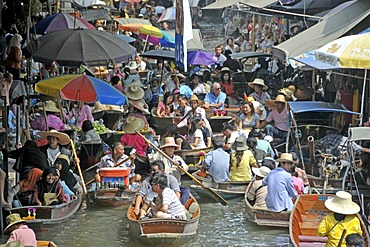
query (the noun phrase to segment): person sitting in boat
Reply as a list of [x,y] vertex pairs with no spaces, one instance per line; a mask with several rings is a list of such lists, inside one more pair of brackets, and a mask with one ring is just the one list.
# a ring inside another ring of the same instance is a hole
[[[151,177],[150,182],[152,188],[152,192],[148,193],[145,198],[145,202],[141,210],[140,215],[140,219],[142,219],[146,216],[157,218],[163,218],[186,219],[185,209],[183,205],[178,198],[173,190],[167,187],[167,178],[165,174],[158,173]],[[149,208],[151,208],[150,215],[147,213]]]
[[226,98],[226,94],[220,90],[222,89],[220,83],[214,83],[212,88],[212,92],[207,93],[204,99],[204,107],[207,109],[224,109],[224,105]]
[[360,234],[356,233],[352,233],[352,234],[347,235],[345,239],[346,243],[346,247],[365,247],[365,244],[364,239]]
[[[124,152],[124,147],[121,142],[117,142],[113,144],[113,149],[112,153],[110,153],[102,157],[99,164],[99,168],[111,167],[115,167],[128,168],[131,170],[129,175],[130,183],[136,182],[140,182],[141,181],[141,177],[139,174],[135,174],[135,165],[133,161],[136,157],[135,153],[130,154],[131,159],[127,159],[130,158]],[[101,179],[98,173],[95,176],[96,181],[101,182]],[[127,160],[124,162],[122,161]]]
[[189,136],[189,140],[190,144],[193,149],[199,149],[206,148],[208,143],[208,140],[211,139],[210,135],[207,129],[203,127],[203,122],[201,117],[195,117],[190,120]]
[[176,118],[177,117],[181,117],[185,116],[188,112],[192,110],[193,109],[189,106],[188,105],[188,101],[185,95],[181,94],[180,93],[177,97],[179,106],[174,110]]
[[[141,184],[138,190],[135,195],[134,206],[135,204],[135,214],[139,216],[140,210],[144,197],[153,190],[151,186],[150,181],[151,176],[148,176]],[[167,187],[168,187],[173,190],[178,198],[181,199],[181,195],[180,186],[177,180],[173,175],[169,174],[167,174]],[[165,166],[162,160],[156,160],[150,165],[151,167],[151,172],[152,176],[158,173],[165,174]]]
[[251,175],[251,166],[256,167],[258,167],[257,162],[253,155],[253,154],[248,148],[246,145],[246,140],[242,137],[237,137],[234,143],[232,148],[235,152],[232,153],[230,159],[230,175],[229,177],[231,181],[251,181],[252,176]]
[[43,206],[56,205],[63,203],[67,203],[68,199],[63,190],[62,186],[60,182],[57,178],[57,174],[56,169],[52,167],[47,167],[43,172],[41,180],[37,182],[35,188],[33,196],[33,205]]
[[[356,203],[352,201],[352,196],[350,193],[343,191],[338,191],[334,196],[330,198],[325,201],[325,207],[331,211],[331,213],[327,214],[321,222],[318,228],[317,232],[318,236],[327,236],[328,240],[325,246],[328,247],[337,247],[342,236],[343,231],[346,230],[345,237],[350,234],[355,233],[362,235],[362,231],[360,222],[356,215],[360,211],[360,207]],[[344,240],[341,246],[346,247],[346,243]]]
[[227,181],[229,181],[229,173],[230,155],[226,152],[225,152],[223,148],[224,148],[225,142],[222,136],[213,136],[212,139],[212,143],[215,149],[207,153],[203,164],[202,171],[203,172],[209,171],[208,172],[208,173],[212,178],[213,181],[217,183]]
[[65,181],[60,180],[60,172],[57,168],[56,170],[56,174],[57,172],[56,179],[59,180],[62,186],[63,191],[67,198],[67,199],[69,203],[72,199],[73,200],[77,199],[77,197],[75,193],[69,188],[65,182]]
[[268,176],[263,179],[263,184],[268,186],[268,191],[265,202],[268,209],[277,212],[292,210],[293,206],[292,198],[293,200],[297,200],[297,193],[294,187],[293,182],[291,176],[289,172],[291,169],[294,161],[291,153],[282,153],[279,159],[275,160],[280,164],[277,168],[271,171]]
[[91,107],[85,103],[83,102],[76,102],[75,101],[74,106],[69,113],[69,115],[67,118],[71,121],[71,125],[75,125],[78,127],[82,127],[82,125],[85,120],[90,120],[92,123],[94,120],[94,116],[93,118]]
[[[275,100],[267,100],[266,103],[267,106],[272,109],[272,110],[267,117],[266,120],[261,123],[260,128],[265,128],[266,134],[274,138],[280,138],[284,140],[287,138],[288,134],[291,125],[291,119],[289,116],[289,106],[286,101],[284,95],[278,95]],[[273,121],[273,125],[271,124]]]
[[163,97],[163,101],[160,101],[157,106],[156,112],[156,116],[161,117],[167,117],[172,115],[174,109],[172,104],[174,99],[173,93],[171,92],[166,92]]
[[196,72],[190,76],[190,87],[192,90],[194,94],[204,94],[206,93],[205,88],[203,84],[203,81],[204,77],[200,73]]
[[270,142],[264,139],[266,135],[259,129],[254,128],[254,130],[253,128],[249,134],[249,137],[253,137],[256,138],[257,142],[257,144],[256,149],[260,150],[264,152],[265,152],[266,156],[273,157],[273,158],[277,157],[277,153],[275,151],[272,147]]
[[248,86],[254,90],[249,96],[254,98],[255,101],[259,102],[263,105],[265,106],[267,100],[271,100],[271,96],[265,91],[268,89],[268,86],[266,86],[263,79],[259,78],[255,78],[253,82],[249,82],[248,85]]
[[225,142],[224,149],[227,150],[231,150],[232,148],[232,146],[235,141],[237,137],[242,137],[246,140],[248,136],[245,132],[237,131],[236,127],[234,124],[230,123],[224,123],[223,125],[222,132],[225,138]]
[[262,184],[262,180],[269,174],[271,170],[267,167],[266,166],[262,166],[258,168],[256,167],[252,167],[252,170],[255,175],[255,176],[249,191],[247,193],[247,198],[250,203],[253,207],[258,208],[267,209],[266,202],[265,204],[265,200],[267,193],[267,186]]
[[130,116],[132,117],[128,117],[122,127],[122,130],[126,133],[124,134],[123,134],[120,140],[123,146],[133,146],[136,151],[137,155],[142,156],[140,157],[145,157],[149,146],[148,145],[136,132],[137,131],[141,131],[145,126],[145,122],[141,119],[136,117]]
[[99,141],[101,140],[100,136],[94,129],[91,121],[89,120],[85,120],[82,125],[82,134],[79,140],[80,141],[82,142],[87,141]]
[[260,125],[260,121],[258,116],[259,115],[255,114],[254,107],[252,102],[244,102],[243,105],[242,112],[237,118],[241,120],[239,126],[237,126],[241,129],[247,130],[249,131],[253,128],[255,128],[259,129]]
[[[56,114],[60,113],[61,111],[56,106],[55,102],[51,101],[46,101],[44,107],[46,114],[46,118],[42,115],[33,120],[31,118],[31,123],[30,123],[33,130],[46,131],[48,125],[48,127],[56,130],[61,131],[65,130],[65,126],[62,120]],[[39,107],[38,109],[39,111],[43,111],[43,107]]]
[[23,246],[37,247],[37,242],[35,233],[32,229],[27,226],[26,221],[27,220],[22,220],[20,215],[16,213],[15,213],[8,215],[6,218],[7,226],[4,230],[3,232],[5,233],[9,233],[10,231],[10,236],[7,242],[8,243],[10,243],[16,241],[20,241],[22,247]]
[[79,179],[70,169],[70,160],[68,156],[64,154],[60,154],[57,159],[55,163],[55,167],[59,172],[59,177],[61,182],[66,184],[69,189],[73,191],[74,194],[79,194],[83,192],[82,187],[80,183],[79,184]]
[[219,82],[221,86],[227,97],[227,101],[228,105],[236,105],[238,102],[236,92],[235,94],[233,79],[234,72],[227,67],[224,67],[219,71],[218,76],[220,79],[220,81]]
[[192,149],[189,142],[186,138],[185,136],[181,135],[178,128],[176,124],[169,124],[166,129],[167,129],[166,134],[165,132],[165,137],[172,137],[174,138],[176,143],[179,147],[175,150],[188,150]]

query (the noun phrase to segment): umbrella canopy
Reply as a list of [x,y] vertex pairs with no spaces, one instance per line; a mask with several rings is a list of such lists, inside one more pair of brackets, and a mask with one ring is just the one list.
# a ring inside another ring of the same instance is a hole
[[188,51],[188,64],[193,65],[211,65],[215,63],[216,63],[217,59],[214,54],[209,53],[205,51]]
[[370,34],[368,33],[355,35],[346,36],[333,41],[315,51],[315,59],[318,61],[330,64],[335,67],[342,68],[369,69],[370,69],[370,61],[369,57],[370,45]]
[[126,96],[117,89],[106,82],[91,76],[77,74],[74,75],[66,75],[52,78],[40,81],[41,82],[36,83],[35,91],[43,94],[56,97],[61,96],[61,98],[69,100],[87,102],[91,103],[99,100],[101,104],[122,105],[125,103]]
[[158,38],[162,38],[164,36],[162,32],[156,27],[154,26],[137,23],[131,23],[129,24],[119,25],[119,29],[122,30],[130,31],[132,32],[139,33],[147,35],[150,35]]
[[158,20],[158,22],[167,21],[175,21],[176,19],[176,7],[171,7],[166,9],[165,9],[162,14]]
[[118,34],[117,37],[118,37],[127,43],[130,43],[135,41],[136,39],[130,36],[125,35],[121,34]]
[[171,50],[152,50],[145,52],[141,54],[140,55],[140,56],[150,58],[164,60],[175,60],[175,51]]
[[60,31],[68,29],[95,29],[95,27],[83,19],[82,18],[63,13],[58,13],[49,16],[42,20],[38,22],[35,26],[30,29],[30,33],[34,33],[42,35],[53,32]]
[[35,61],[40,62],[45,62],[49,63],[55,61],[62,66],[78,67],[82,64],[93,66],[107,65],[112,62],[119,63],[128,61],[135,52],[135,48],[116,36],[108,33],[97,30],[86,29],[82,30],[75,30],[69,29],[63,31],[47,34],[30,43],[25,49],[28,56],[32,56]]

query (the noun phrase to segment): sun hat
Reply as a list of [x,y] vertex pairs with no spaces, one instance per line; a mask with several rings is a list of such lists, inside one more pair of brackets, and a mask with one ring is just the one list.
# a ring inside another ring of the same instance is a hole
[[276,162],[288,162],[295,163],[293,159],[293,155],[290,153],[282,153],[278,159],[276,159]]
[[294,96],[294,92],[293,92],[288,88],[283,88],[278,91],[278,92],[286,97],[291,100],[295,101],[298,99]]
[[266,86],[263,79],[259,78],[255,78],[253,82],[249,82],[248,85],[251,88],[253,88],[254,85],[258,85],[262,86],[262,90],[267,90],[268,88],[267,84]]
[[280,94],[281,95],[277,95],[275,99],[276,100],[266,100],[266,106],[272,109],[275,109],[276,107],[275,103],[277,102],[286,103],[287,103],[286,98],[285,100],[285,96]]
[[127,97],[131,100],[138,100],[143,98],[145,93],[141,86],[141,83],[135,82],[126,87],[126,89],[125,93]]
[[234,71],[230,70],[231,69],[227,67],[223,67],[217,74],[220,79],[223,79],[219,77],[221,76],[221,75],[227,72],[231,75],[229,76],[232,77],[234,76]]
[[9,228],[12,226],[18,223],[25,223],[26,221],[27,220],[22,220],[20,216],[21,215],[17,213],[13,213],[6,217],[6,221],[8,225],[6,227],[4,230],[4,234],[5,233],[9,230]]
[[360,209],[359,205],[352,201],[352,196],[350,193],[343,191],[338,191],[335,196],[326,200],[324,204],[325,204],[326,208],[333,212],[346,215],[350,215],[358,213]]
[[37,133],[41,138],[46,139],[49,137],[56,137],[58,139],[58,143],[61,145],[66,145],[70,143],[70,139],[68,135],[64,133],[60,132],[59,132],[56,130],[52,130],[48,131],[41,131]]
[[141,119],[133,116],[129,117],[128,117],[122,127],[122,130],[126,133],[130,134],[134,134],[137,132],[135,131],[140,131],[145,127],[145,123],[144,120]]
[[[54,101],[48,100],[49,101],[45,101],[45,111],[48,112],[60,112],[60,108],[59,110],[56,106],[56,103]],[[41,110],[43,110],[42,104],[38,109]]]
[[262,166],[258,168],[256,167],[252,167],[252,170],[254,174],[260,177],[265,177],[269,174],[271,170],[267,167],[266,166]]
[[150,114],[148,109],[145,108],[145,103],[140,100],[129,100],[129,104],[140,111],[144,114]]
[[160,148],[170,147],[174,147],[176,148],[180,146],[176,144],[174,137],[165,137],[164,139],[164,143]]
[[234,140],[236,141],[232,144],[232,149],[236,151],[244,151],[248,149],[247,145],[246,147],[246,142],[244,138],[242,137],[238,137]]
[[191,101],[197,101],[198,104],[199,102],[199,100],[197,96],[193,94],[190,98],[189,100],[189,104]]
[[[260,121],[261,121],[265,120],[267,116],[267,112],[265,108],[260,102],[256,101],[252,101],[253,107],[254,105],[255,112],[257,115]],[[258,110],[261,111],[261,114],[258,114],[256,113]]]

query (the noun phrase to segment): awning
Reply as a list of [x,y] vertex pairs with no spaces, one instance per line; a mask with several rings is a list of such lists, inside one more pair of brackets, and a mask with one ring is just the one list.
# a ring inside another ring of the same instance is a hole
[[339,69],[339,68],[332,65],[330,65],[330,64],[315,60],[316,59],[312,56],[308,57],[302,58],[292,58],[292,59],[297,61],[301,63],[316,69],[321,70],[330,70]]
[[241,4],[245,4],[252,7],[257,8],[264,8],[272,4],[277,2],[277,0],[241,0],[239,1]]
[[99,20],[111,20],[111,18],[107,9],[101,8],[99,9],[91,9],[81,10],[81,16],[84,20],[88,21]]
[[202,8],[203,9],[207,10],[208,9],[220,9],[225,8],[231,6],[235,4],[237,4],[241,1],[239,0],[219,0]]
[[366,0],[357,0],[344,3],[346,6],[344,9],[341,5],[334,9],[339,9],[336,12],[332,11],[326,16],[324,17],[322,21],[284,42],[272,48],[272,52],[274,56],[282,60],[289,58],[295,57],[308,51],[316,49],[344,35],[367,17],[370,13],[370,1]]
[[326,102],[319,101],[313,102],[315,101],[296,101],[294,102],[289,102],[289,105],[293,113],[317,112],[341,113],[345,113],[349,114],[360,115],[360,113],[351,111],[345,108],[343,105]]

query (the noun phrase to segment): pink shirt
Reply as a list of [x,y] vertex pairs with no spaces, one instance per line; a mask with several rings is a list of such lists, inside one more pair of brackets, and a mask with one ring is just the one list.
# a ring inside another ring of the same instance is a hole
[[146,152],[148,148],[148,146],[146,142],[137,134],[124,134],[121,138],[121,142],[123,146],[133,146],[137,152],[138,155],[142,156],[146,156]]
[[296,189],[298,188],[297,192],[300,194],[302,194],[304,190],[304,185],[303,181],[300,177],[292,176],[293,184],[296,188]]
[[275,125],[275,127],[279,129],[284,131],[288,131],[289,130],[288,119],[288,115],[287,111],[286,106],[285,107],[281,113],[280,113],[275,109],[272,110],[268,115],[266,119],[267,123],[268,122],[274,121]]
[[27,227],[29,226],[26,225],[21,225],[19,228],[11,232],[10,237],[7,242],[7,243],[18,240],[25,246],[37,247],[37,243],[36,236],[33,230]]
[[92,123],[94,120],[94,119],[91,112],[91,108],[87,105],[83,105],[82,109],[80,110],[77,124],[79,127],[83,127],[82,126],[83,121],[88,120],[90,120]]
[[[47,122],[49,127],[54,129],[58,131],[62,131],[65,130],[65,126],[62,120],[58,117],[52,114],[48,114],[47,117]],[[31,123],[31,127],[35,130],[45,131],[47,130],[46,125],[45,117],[43,116],[41,116],[39,117]]]

